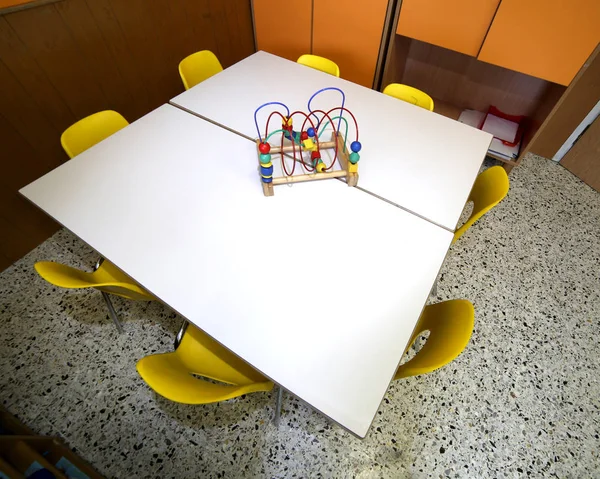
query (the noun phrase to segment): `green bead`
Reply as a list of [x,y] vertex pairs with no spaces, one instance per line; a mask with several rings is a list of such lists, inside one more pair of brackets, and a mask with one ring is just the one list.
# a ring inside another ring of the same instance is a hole
[[271,161],[271,154],[269,153],[265,153],[267,154],[260,154],[260,162],[264,164],[270,163]]
[[354,152],[352,152],[349,156],[349,160],[352,164],[356,164],[359,161],[360,157],[358,153]]

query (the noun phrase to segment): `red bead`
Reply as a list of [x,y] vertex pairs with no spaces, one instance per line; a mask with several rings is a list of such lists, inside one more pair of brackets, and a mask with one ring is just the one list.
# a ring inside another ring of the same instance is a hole
[[270,144],[268,143],[261,142],[259,145],[259,151],[264,154],[266,154],[270,152]]
[[302,141],[308,139],[308,133],[305,131],[304,130],[301,134],[301,139]]
[[321,156],[320,152],[315,150],[311,152],[311,159],[320,159],[321,157]]

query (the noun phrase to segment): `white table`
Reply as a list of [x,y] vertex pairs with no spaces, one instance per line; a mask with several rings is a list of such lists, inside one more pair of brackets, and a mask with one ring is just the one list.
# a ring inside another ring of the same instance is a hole
[[364,437],[387,389],[450,244],[453,234],[379,199],[334,180],[275,187],[275,197],[264,197],[258,176],[255,145],[241,137],[166,104],[22,189],[20,192],[163,301],[277,383],[359,436]]
[[[491,140],[491,135],[453,120],[352,83],[264,52],[258,52],[174,98],[171,103],[227,128],[251,139],[257,138],[253,115],[256,108],[269,101],[278,101],[286,104],[292,110],[307,111],[307,101],[313,93],[322,88],[332,86],[342,89],[346,96],[346,106],[357,118],[362,148],[359,166],[359,187],[448,229],[454,231]],[[311,106],[321,107],[327,110],[340,104],[340,94],[329,92],[314,100]],[[264,128],[265,108],[259,118],[259,125]],[[280,128],[274,120],[273,128]]]

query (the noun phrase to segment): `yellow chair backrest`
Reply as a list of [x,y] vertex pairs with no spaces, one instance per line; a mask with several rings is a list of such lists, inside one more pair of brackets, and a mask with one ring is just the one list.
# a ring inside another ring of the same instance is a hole
[[450,300],[425,307],[408,344],[407,350],[419,335],[428,330],[430,334],[424,345],[413,358],[399,367],[394,378],[398,379],[431,372],[447,364],[456,358],[466,347],[470,339],[474,326],[474,307],[468,300]]
[[217,57],[210,50],[204,50],[192,54],[183,59],[179,64],[179,72],[185,88],[187,90],[216,74],[222,71],[223,69]]
[[430,111],[434,111],[434,103],[432,98],[424,92],[408,85],[393,83],[385,87],[383,93],[401,100],[415,105]]
[[298,57],[297,63],[313,68],[332,75],[340,78],[340,69],[336,63],[326,58],[315,55],[307,54]]
[[129,124],[125,118],[116,111],[106,110],[88,116],[77,122],[65,130],[61,136],[61,143],[63,148],[70,158],[79,154],[125,127]]
[[[189,324],[180,343],[175,352],[146,356],[137,362],[137,371],[147,384],[157,393],[173,401],[188,404],[205,404],[229,399],[245,394],[258,391],[270,391],[274,384],[250,366],[193,325]],[[220,383],[211,382],[201,378],[209,378]]]
[[150,301],[157,299],[142,288],[128,276],[122,272],[110,262],[105,260],[95,272],[89,273],[62,264],[51,262],[36,262],[35,268],[39,275],[47,281],[52,284],[59,287],[71,289],[94,288],[112,294],[130,299]]
[[503,167],[499,166],[493,166],[479,174],[471,191],[468,201],[473,201],[473,208],[472,213],[468,220],[459,228],[456,231],[453,239],[453,243],[457,241],[467,229],[487,212],[495,206],[507,195],[509,188],[509,179],[507,174]]

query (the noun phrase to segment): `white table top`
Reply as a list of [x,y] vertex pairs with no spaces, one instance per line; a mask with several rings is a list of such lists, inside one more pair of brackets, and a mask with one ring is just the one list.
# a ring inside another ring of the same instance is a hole
[[[286,104],[291,110],[307,111],[307,102],[311,95],[322,88],[331,86],[341,88],[346,94],[346,106],[357,118],[362,146],[358,186],[391,202],[450,230],[454,231],[492,138],[490,134],[375,91],[261,51],[249,57],[172,99],[171,103],[250,138],[258,138],[253,116],[256,108],[269,101],[278,101]],[[340,94],[329,92],[316,98],[311,106],[328,110],[340,104]],[[259,112],[259,125],[263,133],[268,107]],[[270,131],[280,127],[274,119]],[[353,138],[354,128],[350,128],[349,138]]]
[[450,244],[453,234],[379,199],[334,180],[275,187],[275,197],[264,197],[258,176],[255,146],[245,139],[166,104],[22,189],[21,193],[105,256],[171,307],[276,382],[361,437],[365,435],[387,389]]

